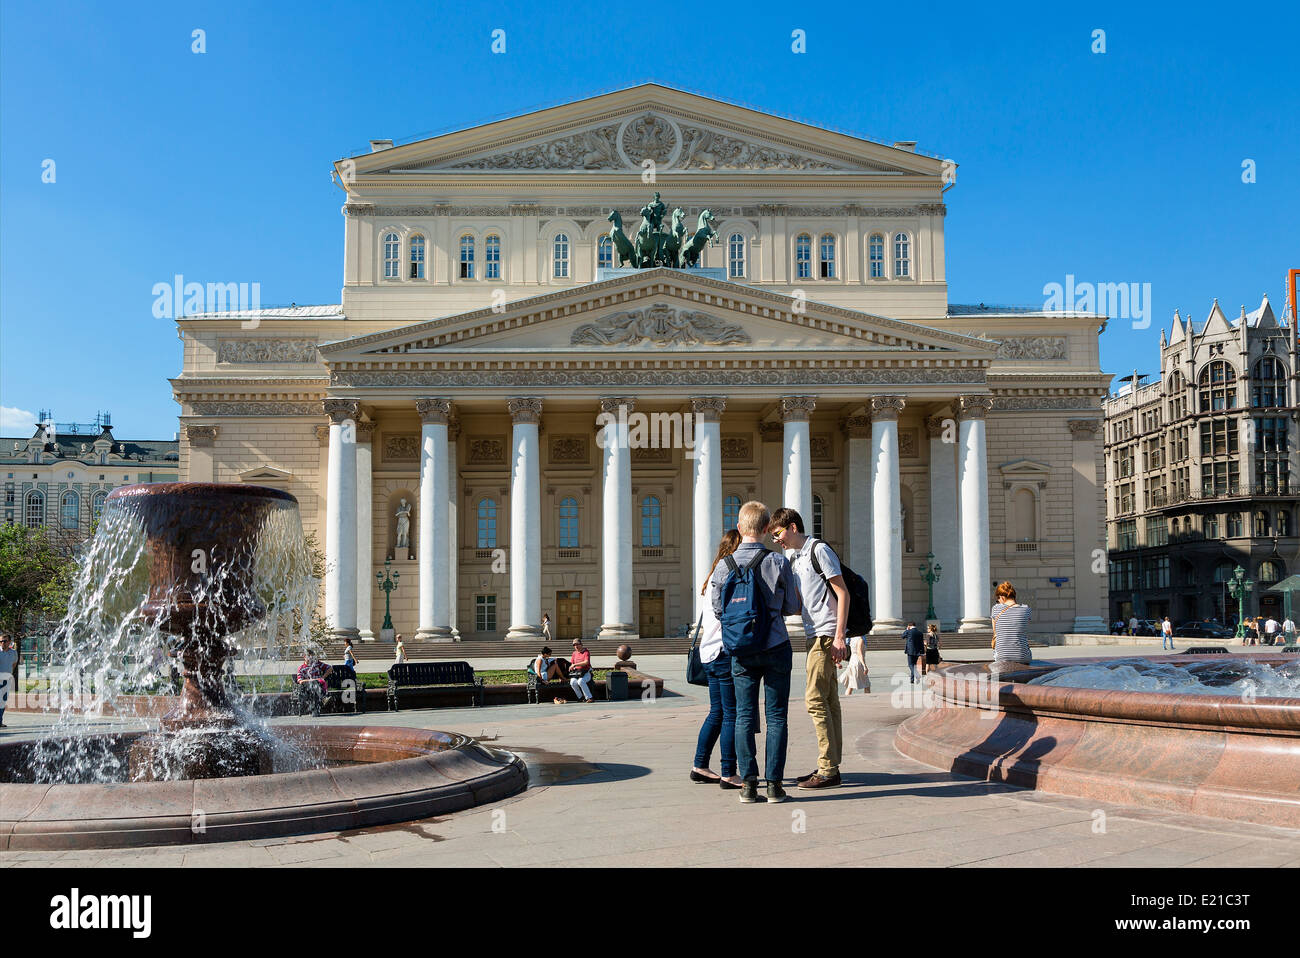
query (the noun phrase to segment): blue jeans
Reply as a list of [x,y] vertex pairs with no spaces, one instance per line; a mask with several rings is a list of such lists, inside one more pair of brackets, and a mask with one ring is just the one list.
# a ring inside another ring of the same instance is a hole
[[732,674],[735,688],[736,708],[735,744],[739,775],[744,779],[757,779],[758,773],[755,752],[755,736],[760,680],[765,688],[765,711],[767,719],[765,777],[769,784],[780,784],[783,779],[787,748],[787,721],[792,662],[792,647],[788,641],[778,646],[753,655],[732,657]]
[[1162,651],[1166,648],[1170,649],[1174,649],[1173,636],[1166,636],[1162,631]]
[[734,776],[736,769],[735,736],[736,710],[735,688],[731,672],[731,658],[724,650],[714,661],[703,664],[707,675],[711,708],[699,731],[694,766],[701,769],[707,769],[714,744],[720,744],[720,774],[724,777]]

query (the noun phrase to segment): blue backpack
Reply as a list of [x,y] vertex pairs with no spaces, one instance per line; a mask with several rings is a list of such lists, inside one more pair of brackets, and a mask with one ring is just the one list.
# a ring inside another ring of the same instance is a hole
[[729,554],[724,558],[731,572],[721,588],[723,609],[720,619],[724,649],[731,655],[748,655],[765,650],[771,627],[771,615],[762,596],[759,567],[768,554],[764,549],[742,569]]

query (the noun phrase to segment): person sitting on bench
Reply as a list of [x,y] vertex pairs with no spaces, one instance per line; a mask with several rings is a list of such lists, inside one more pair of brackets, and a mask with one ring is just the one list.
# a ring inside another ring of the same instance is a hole
[[569,667],[569,682],[579,700],[588,703],[595,701],[591,689],[593,674],[590,663],[590,653],[584,646],[580,637],[573,640],[573,653]]
[[538,679],[544,681],[563,681],[567,678],[562,660],[552,657],[552,651],[549,646],[544,646],[533,664],[533,670]]
[[326,679],[332,670],[327,663],[321,661],[315,653],[309,651],[304,653],[303,662],[295,676],[296,690],[299,702],[307,704],[315,718],[321,715],[321,707],[326,695],[327,686]]

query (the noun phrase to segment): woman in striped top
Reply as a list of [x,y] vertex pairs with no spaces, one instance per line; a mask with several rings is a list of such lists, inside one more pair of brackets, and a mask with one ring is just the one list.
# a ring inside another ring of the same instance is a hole
[[994,648],[994,661],[1016,662],[1026,664],[1032,662],[1027,634],[1027,626],[1031,613],[1030,607],[1017,603],[1015,589],[1010,582],[1004,581],[996,589],[997,604],[993,608],[991,614],[995,631]]

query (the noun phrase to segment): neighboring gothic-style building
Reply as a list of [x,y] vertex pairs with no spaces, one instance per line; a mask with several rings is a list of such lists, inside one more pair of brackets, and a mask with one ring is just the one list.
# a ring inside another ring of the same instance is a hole
[[1127,385],[1105,402],[1111,614],[1114,619],[1170,617],[1176,623],[1209,617],[1221,622],[1240,613],[1226,583],[1238,566],[1256,583],[1245,613],[1282,616],[1282,596],[1267,588],[1297,571],[1297,473],[1296,375],[1297,349],[1294,323],[1278,322],[1266,295],[1257,309],[1228,321],[1216,300],[1206,321],[1198,324],[1175,313],[1170,336],[1161,333],[1160,377],[1155,383]]
[[[181,408],[183,478],[278,485],[298,497],[305,525],[327,546],[326,612],[341,633],[378,633],[384,605],[373,576],[389,559],[402,576],[392,609],[396,630],[426,638],[533,638],[546,611],[559,638],[673,635],[695,621],[701,585],[722,534],[746,499],[794,506],[871,584],[877,629],[889,633],[926,614],[926,586],[917,569],[930,551],[943,568],[934,599],[945,628],[988,629],[994,581],[1014,580],[1040,631],[1098,630],[1107,609],[1105,573],[1095,559],[1104,542],[1100,404],[1110,381],[1098,365],[1098,315],[949,305],[945,275],[945,192],[953,167],[905,142],[885,145],[650,84],[403,145],[375,139],[371,151],[334,164],[344,196],[344,276],[341,304],[183,316],[184,370],[171,384]],[[675,206],[686,235],[711,223],[716,234],[697,268],[620,268],[622,239],[609,236],[618,211],[632,239],[659,190],[665,231]],[[631,449],[597,432],[600,414],[627,415]],[[651,417],[657,441],[638,441],[637,417]]]

